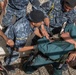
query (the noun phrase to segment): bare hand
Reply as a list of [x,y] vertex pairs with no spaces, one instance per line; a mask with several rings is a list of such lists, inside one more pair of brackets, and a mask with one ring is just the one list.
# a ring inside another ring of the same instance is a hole
[[47,39],[51,42],[52,42],[56,41],[52,38],[54,37],[49,37],[49,39]]
[[44,21],[45,25],[49,27],[50,22],[49,19],[50,18],[45,18]]
[[74,45],[74,46],[76,50],[76,42]]
[[68,62],[72,61],[76,59],[76,52],[72,52],[69,56],[67,60],[67,62]]
[[14,45],[14,44],[13,40],[9,39],[8,39],[6,43],[8,45],[11,47],[15,46]]
[[41,25],[41,29],[42,35],[46,37],[48,39],[49,39],[49,35],[44,26],[45,25]]

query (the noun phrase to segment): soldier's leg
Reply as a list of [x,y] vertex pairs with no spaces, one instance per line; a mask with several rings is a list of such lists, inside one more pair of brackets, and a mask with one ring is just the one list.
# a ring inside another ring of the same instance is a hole
[[14,49],[8,48],[7,48],[9,52],[10,55],[5,57],[4,59],[5,65],[12,65],[19,57],[19,52],[12,50]]
[[6,10],[7,11],[3,18],[2,23],[3,26],[7,27],[12,24],[12,20],[14,12],[13,13],[12,9],[8,6]]
[[[15,51],[14,48],[12,48],[8,46],[7,45],[7,49],[9,54],[10,55],[6,56],[4,60],[6,65],[10,65],[16,60],[19,58],[19,52]],[[12,25],[10,26],[9,26],[5,33],[7,36],[9,38],[13,40],[14,38],[14,34],[12,30],[13,30],[13,25]]]

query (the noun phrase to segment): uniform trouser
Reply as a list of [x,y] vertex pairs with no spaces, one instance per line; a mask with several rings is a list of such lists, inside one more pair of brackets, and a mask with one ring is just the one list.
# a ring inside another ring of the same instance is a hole
[[[21,17],[26,16],[26,11],[25,8],[22,9],[21,10],[14,9],[10,7],[9,4],[8,7],[6,8],[6,11],[7,11],[6,14],[4,16],[2,21],[2,24],[3,26],[8,27],[10,25],[14,24],[15,22],[14,20],[17,20],[20,19]],[[14,16],[15,16],[15,17]],[[13,19],[14,18],[14,19]]]
[[[26,68],[26,62],[24,65],[25,70],[24,68],[25,73],[32,73],[37,69],[42,66],[44,66],[48,64],[53,64],[53,65],[57,63],[53,63],[53,61],[46,59],[43,57],[39,55],[36,57],[35,58],[32,63],[31,65]],[[62,69],[57,69],[54,65],[54,75],[62,75]]]

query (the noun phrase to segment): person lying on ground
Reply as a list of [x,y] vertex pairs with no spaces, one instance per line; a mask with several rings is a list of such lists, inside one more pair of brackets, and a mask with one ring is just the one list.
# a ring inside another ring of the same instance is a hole
[[[76,61],[76,52],[74,53],[75,52],[72,53],[71,51],[75,51],[76,45],[76,32],[75,34],[76,30],[76,24],[75,23],[71,24],[66,25],[66,26],[63,33],[59,36],[64,39],[59,40],[55,40],[51,41],[50,39],[50,41],[48,40],[44,37],[38,40],[38,45],[35,47],[37,47],[39,52],[44,55],[37,54],[39,55],[35,56],[35,58],[33,59],[31,64],[27,64],[30,66],[26,66],[26,62],[24,68],[24,69],[26,73],[31,73],[37,69],[38,68],[42,66],[44,66],[48,64],[52,64],[54,68],[54,75],[62,75],[62,68],[61,64],[64,64],[66,61],[67,60],[69,65],[73,68],[76,67],[76,63],[73,63],[72,65],[72,60],[73,62]],[[19,51],[23,51],[22,50],[26,51],[29,49],[26,50],[26,47],[22,48],[20,48]],[[32,46],[32,49],[34,49],[34,46]],[[68,57],[68,61],[67,59]]]

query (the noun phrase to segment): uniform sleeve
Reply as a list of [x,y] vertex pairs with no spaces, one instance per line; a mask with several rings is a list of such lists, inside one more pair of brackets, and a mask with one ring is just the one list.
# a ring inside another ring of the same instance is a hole
[[40,6],[45,15],[48,16],[49,13],[52,7],[53,3],[51,0],[50,0],[46,2],[45,1],[42,5],[41,3],[41,6]]
[[11,39],[14,40],[14,28],[12,24],[11,26],[9,26],[5,33],[6,36]]
[[36,8],[40,7],[40,3],[39,0],[29,0],[32,5]]
[[68,16],[68,23],[71,23],[69,24],[76,22],[76,8],[74,9],[69,12],[68,13],[67,18]]
[[48,2],[44,2],[41,6],[41,7],[47,14],[49,12],[52,7],[53,3],[52,1],[46,1]]
[[48,17],[45,11],[46,10],[43,10],[40,4],[39,0],[30,0],[30,2],[32,5],[32,9],[35,10],[41,10],[45,15],[45,17]]

